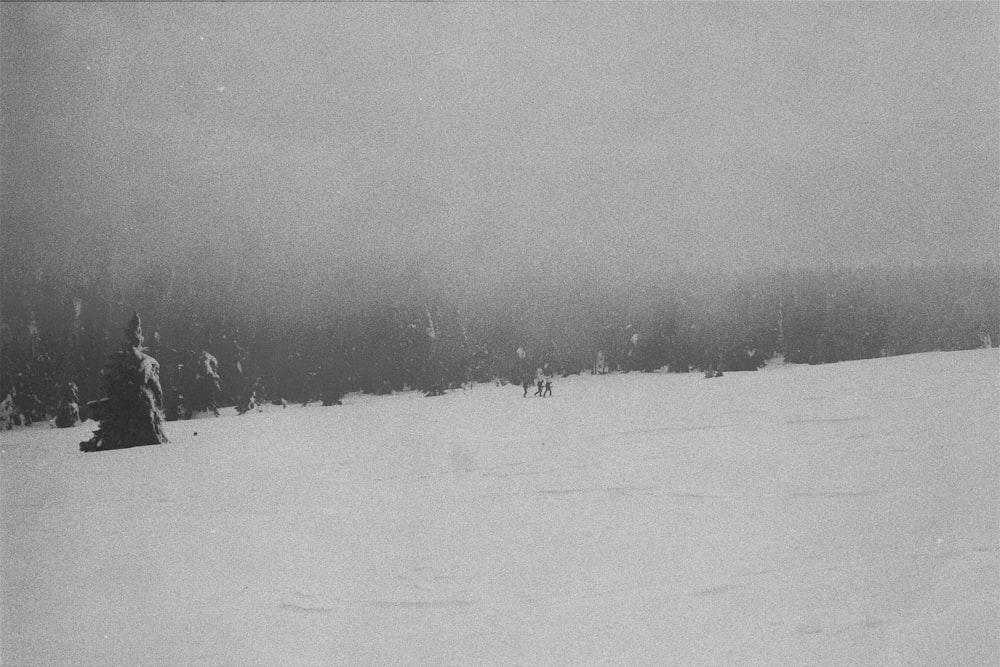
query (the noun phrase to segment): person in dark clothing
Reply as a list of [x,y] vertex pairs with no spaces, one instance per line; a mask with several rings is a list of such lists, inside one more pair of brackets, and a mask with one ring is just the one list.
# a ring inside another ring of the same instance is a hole
[[536,384],[537,389],[534,395],[534,396],[538,396],[541,397],[543,392],[543,381],[539,379]]
[[531,384],[530,380],[525,379],[522,383],[523,391],[523,397],[527,397],[527,392],[531,386]]
[[544,384],[544,391],[543,396],[552,396],[552,384],[550,380],[546,380]]

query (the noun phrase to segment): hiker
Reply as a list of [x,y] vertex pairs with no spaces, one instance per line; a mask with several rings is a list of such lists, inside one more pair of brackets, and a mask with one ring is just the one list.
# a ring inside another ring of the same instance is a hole
[[522,382],[523,392],[523,397],[527,397],[527,392],[531,386],[531,384],[530,380],[526,379]]
[[546,380],[544,384],[544,391],[543,396],[552,396],[552,384],[550,380]]
[[536,384],[537,388],[535,393],[534,396],[536,396],[541,397],[543,393],[543,380],[539,379]]

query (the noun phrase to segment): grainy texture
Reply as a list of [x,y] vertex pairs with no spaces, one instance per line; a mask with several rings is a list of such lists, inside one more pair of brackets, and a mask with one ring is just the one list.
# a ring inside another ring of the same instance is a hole
[[552,398],[523,398],[521,387],[483,386],[427,400],[420,391],[384,397],[347,395],[343,407],[270,407],[263,413],[167,424],[172,444],[90,455],[74,451],[83,426],[72,429],[27,428],[2,433],[3,658],[5,664],[552,664],[985,665],[998,663],[998,593],[998,354],[993,350],[918,355],[811,367],[782,367],[706,380],[699,375],[637,374],[575,377],[557,381]]

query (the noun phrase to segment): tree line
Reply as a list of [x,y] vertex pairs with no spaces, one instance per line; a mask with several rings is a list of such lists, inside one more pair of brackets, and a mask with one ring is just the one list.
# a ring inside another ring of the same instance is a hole
[[142,314],[147,353],[158,361],[167,419],[183,419],[197,412],[235,405],[242,412],[263,401],[336,404],[349,391],[382,394],[414,388],[433,396],[469,382],[519,383],[541,371],[549,375],[620,371],[755,370],[779,354],[786,362],[817,364],[920,352],[995,346],[1000,339],[999,279],[996,264],[807,269],[781,269],[720,273],[678,272],[659,280],[624,286],[591,283],[524,293],[511,289],[486,295],[444,296],[429,290],[390,289],[360,301],[312,299],[307,307],[293,307],[279,297],[227,305],[225,291],[209,291],[169,267],[149,266],[143,278],[123,285],[99,280],[69,282],[43,272],[3,276],[0,333],[0,396],[31,422],[53,418],[74,390],[81,406],[102,397],[102,370],[133,310]]

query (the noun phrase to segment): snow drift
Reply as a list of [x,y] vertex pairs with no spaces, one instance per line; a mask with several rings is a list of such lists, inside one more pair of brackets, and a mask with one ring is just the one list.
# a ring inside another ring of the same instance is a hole
[[76,451],[94,424],[59,430],[35,427],[2,433],[2,656],[5,664],[418,664],[984,665],[998,663],[998,355],[996,349],[919,355],[813,367],[788,366],[706,380],[699,375],[631,374],[557,380],[552,398],[522,398],[522,388],[483,386],[430,399],[416,392],[377,398],[347,395],[342,406],[293,408],[164,425],[172,444],[92,454]]

